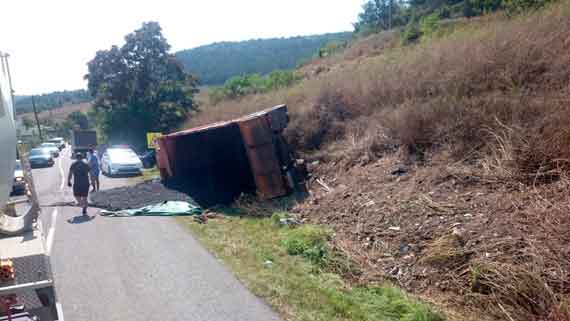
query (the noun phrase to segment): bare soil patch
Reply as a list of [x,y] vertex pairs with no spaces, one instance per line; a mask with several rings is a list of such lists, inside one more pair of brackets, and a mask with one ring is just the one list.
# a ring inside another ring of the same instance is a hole
[[389,279],[410,291],[452,308],[460,307],[462,311],[471,310],[500,319],[517,320],[559,319],[570,291],[570,206],[568,194],[570,183],[566,178],[550,184],[529,186],[513,181],[495,181],[471,174],[474,168],[436,164],[425,166],[405,166],[395,154],[363,166],[347,166],[340,162],[332,162],[321,165],[314,170],[315,174],[331,191],[315,181],[312,185],[313,196],[295,209],[307,221],[332,227],[337,233],[335,240],[336,246],[361,266],[364,272],[357,281],[364,284]]

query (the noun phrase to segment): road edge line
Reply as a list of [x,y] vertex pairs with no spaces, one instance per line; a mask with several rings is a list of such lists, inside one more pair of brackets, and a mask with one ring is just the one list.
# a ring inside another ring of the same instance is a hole
[[47,249],[46,249],[48,256],[51,252],[51,251],[53,244],[55,232],[55,228],[57,220],[58,210],[56,207],[52,212],[52,216],[51,225],[48,231],[48,234],[46,240],[46,245]]

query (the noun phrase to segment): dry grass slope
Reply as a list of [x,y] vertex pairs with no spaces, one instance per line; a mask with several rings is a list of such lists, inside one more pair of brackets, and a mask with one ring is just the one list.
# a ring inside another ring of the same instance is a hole
[[[92,108],[92,104],[87,102],[87,103],[74,104],[66,105],[47,111],[40,112],[38,115],[40,119],[50,119],[56,122],[61,122],[65,120],[68,115],[74,112],[79,112],[86,113]],[[31,119],[34,117],[33,113],[28,113],[17,116],[20,117],[27,117]]]
[[[487,314],[497,320],[570,320],[570,200],[567,195],[570,190],[570,103],[570,2],[564,1],[539,12],[511,19],[495,16],[459,27],[450,35],[405,48],[373,46],[375,55],[366,55],[356,50],[322,61],[322,67],[296,87],[208,107],[188,124],[195,125],[234,117],[280,103],[289,104],[292,120],[286,137],[306,158],[322,160],[315,172],[335,188],[333,192],[315,190],[310,201],[297,209],[310,220],[331,226],[338,232],[338,244],[368,271],[361,280],[391,279],[409,290],[419,292],[446,306]],[[393,168],[403,166],[407,169],[401,178],[391,175]]]

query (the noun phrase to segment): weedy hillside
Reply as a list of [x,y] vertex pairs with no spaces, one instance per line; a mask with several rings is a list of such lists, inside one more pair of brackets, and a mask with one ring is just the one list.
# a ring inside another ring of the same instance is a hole
[[297,71],[305,78],[293,87],[203,106],[201,112],[188,122],[190,126],[231,118],[281,103],[287,103],[292,116],[286,136],[301,157],[307,160],[318,183],[312,182],[310,198],[295,209],[308,221],[329,226],[336,232],[335,245],[361,266],[364,272],[355,283],[389,280],[450,311],[451,318],[519,320],[570,320],[570,310],[570,113],[570,4],[565,1],[524,16],[509,17],[498,14],[471,21],[463,20],[412,44],[402,45],[402,31],[385,32],[356,41],[344,50],[306,65]]

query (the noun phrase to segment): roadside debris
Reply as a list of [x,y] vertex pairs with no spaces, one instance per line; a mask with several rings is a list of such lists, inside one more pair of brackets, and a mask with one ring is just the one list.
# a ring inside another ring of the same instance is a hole
[[90,200],[90,206],[96,207],[110,211],[116,211],[130,209],[134,209],[160,203],[166,200],[171,201],[191,201],[188,195],[180,191],[164,186],[159,180],[155,180],[137,184],[133,186],[129,186],[99,191],[91,195]]
[[397,168],[392,170],[391,173],[391,175],[397,176],[401,176],[407,174],[408,170],[406,168],[402,167],[397,167]]
[[151,205],[136,209],[130,209],[115,211],[101,210],[101,216],[114,217],[144,216],[175,216],[194,215],[198,215],[202,213],[202,209],[200,207],[185,201],[166,201],[153,205]]
[[274,264],[273,261],[269,260],[267,260],[262,264],[267,268],[272,268]]
[[301,223],[298,219],[291,217],[287,217],[289,218],[281,218],[279,221],[279,225],[280,227],[289,226],[296,226],[301,225]]
[[225,218],[225,216],[212,210],[208,209],[204,210],[201,214],[194,216],[194,221],[200,224],[205,224],[211,219],[221,219]]
[[[334,184],[334,191],[328,192],[316,181],[312,180],[312,193],[307,202],[298,204],[291,212],[305,222],[325,225],[334,229],[336,236],[334,241],[342,246],[362,271],[356,282],[363,283],[391,280],[409,291],[478,311],[483,307],[483,312],[496,320],[505,319],[501,306],[516,320],[543,320],[550,308],[556,310],[564,301],[557,301],[569,292],[568,232],[570,224],[568,197],[570,178],[564,177],[555,183],[527,186],[507,181],[486,181],[482,178],[474,179],[473,172],[462,165],[452,166],[436,163],[429,166],[409,168],[407,174],[397,178],[391,173],[402,164],[398,155],[384,157],[373,164],[365,166],[354,166],[345,171],[338,171],[344,164],[331,162],[320,165],[315,173]],[[570,320],[566,317],[551,320]]]
[[333,189],[325,183],[322,179],[318,178],[317,177],[316,181],[318,184],[328,192],[329,192],[329,193],[333,191]]

